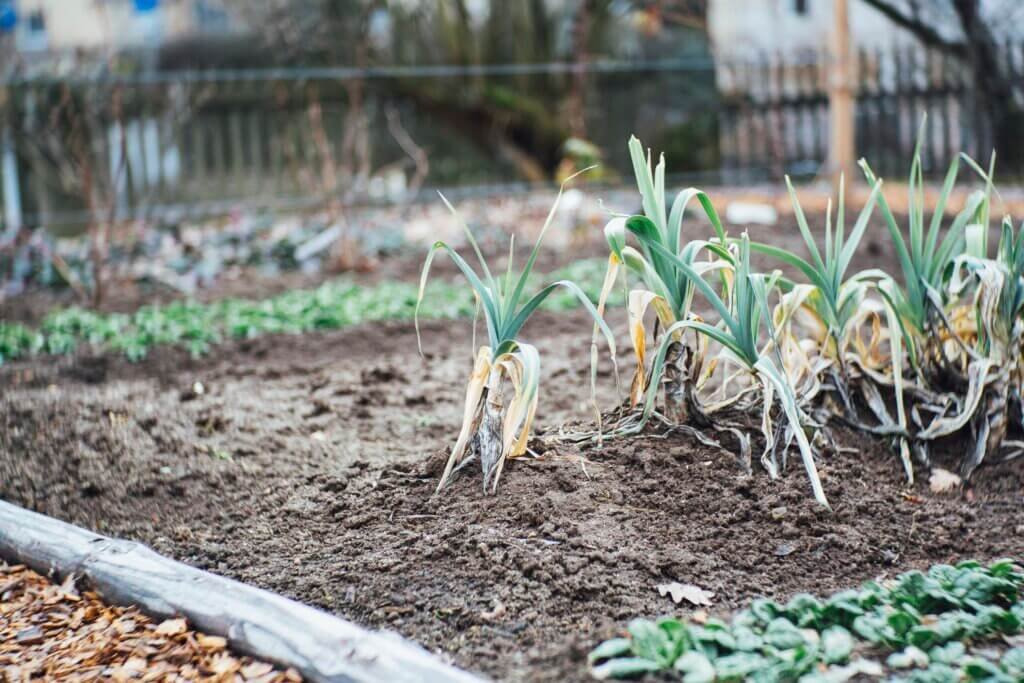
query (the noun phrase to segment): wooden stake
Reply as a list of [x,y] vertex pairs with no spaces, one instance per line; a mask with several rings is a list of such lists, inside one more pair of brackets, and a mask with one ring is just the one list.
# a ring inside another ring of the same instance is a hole
[[852,64],[850,46],[848,4],[848,0],[833,0],[834,22],[831,56],[832,65],[829,92],[830,116],[830,152],[828,168],[834,192],[838,192],[840,175],[845,174],[848,179],[854,178],[855,154],[854,96],[852,82]]

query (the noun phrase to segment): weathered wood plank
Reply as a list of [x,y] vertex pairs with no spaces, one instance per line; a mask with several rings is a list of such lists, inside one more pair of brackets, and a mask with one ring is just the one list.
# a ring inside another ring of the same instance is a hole
[[0,558],[24,564],[45,575],[62,578],[71,572],[84,578],[106,601],[123,605],[133,604],[155,618],[186,617],[197,630],[227,638],[236,651],[299,670],[308,681],[329,683],[376,682],[480,683],[481,678],[447,665],[417,645],[392,633],[371,631],[276,594],[194,568],[162,556],[139,543],[105,537],[0,500]]

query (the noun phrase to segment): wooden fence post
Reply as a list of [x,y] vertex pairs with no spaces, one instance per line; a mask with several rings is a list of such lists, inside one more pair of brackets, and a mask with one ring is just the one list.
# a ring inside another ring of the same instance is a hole
[[848,0],[833,0],[834,23],[829,86],[830,134],[829,167],[828,169],[834,190],[838,191],[840,174],[846,174],[848,179],[853,180],[855,154],[854,98],[851,73],[851,54],[850,50]]

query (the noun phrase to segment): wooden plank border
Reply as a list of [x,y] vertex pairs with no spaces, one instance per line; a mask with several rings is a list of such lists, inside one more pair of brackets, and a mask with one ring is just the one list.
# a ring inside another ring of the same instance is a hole
[[235,651],[298,670],[306,680],[316,683],[481,683],[481,678],[446,664],[420,646],[392,633],[367,629],[276,594],[182,564],[158,554],[140,543],[106,537],[0,500],[0,558],[23,564],[45,575],[61,579],[71,573],[86,578],[91,588],[112,604],[135,605],[157,620],[184,615],[197,630],[227,638]]

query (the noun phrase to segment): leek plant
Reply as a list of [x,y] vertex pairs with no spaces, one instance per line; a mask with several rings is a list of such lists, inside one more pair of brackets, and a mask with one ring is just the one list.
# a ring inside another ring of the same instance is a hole
[[[954,266],[967,251],[969,233],[987,232],[991,182],[984,191],[973,192],[946,231],[942,230],[943,217],[959,171],[959,158],[953,160],[947,172],[926,231],[921,157],[922,125],[910,170],[907,239],[883,195],[879,199],[880,210],[901,266],[903,283],[884,273],[878,274],[876,287],[886,307],[889,331],[891,370],[888,375],[867,370],[860,388],[866,403],[883,427],[894,425],[899,434],[903,458],[908,477],[914,478],[906,450],[907,442],[923,464],[929,464],[928,443],[962,429],[976,409],[993,364],[970,349],[957,332],[949,314],[957,294],[950,287]],[[893,390],[898,416],[894,422],[878,388]],[[878,180],[865,160],[859,162],[869,183]],[[973,239],[976,251],[985,252],[987,236]],[[902,358],[905,349],[911,377],[903,377]],[[985,227],[968,231],[983,218]],[[914,403],[908,411],[906,404],[908,395]]]
[[986,172],[967,156],[967,163],[985,180],[984,200],[976,208],[973,221],[965,228],[965,250],[955,260],[947,286],[950,305],[944,317],[949,337],[941,348],[945,381],[957,387],[966,387],[957,400],[943,399],[956,407],[953,411],[940,412],[921,433],[922,438],[933,439],[951,434],[969,425],[973,443],[961,463],[961,474],[968,477],[988,454],[998,451],[1004,444],[1012,411],[1020,427],[1022,348],[1024,337],[1024,229],[1017,231],[1008,215],[1002,220],[997,254],[989,259],[987,247],[994,158]]
[[[807,369],[814,388],[799,392],[804,402],[810,402],[818,392],[818,373],[827,372],[831,380],[831,387],[839,397],[843,412],[848,419],[856,419],[856,411],[850,393],[850,375],[846,356],[861,366],[872,364],[869,351],[878,344],[867,347],[860,343],[859,329],[868,318],[879,321],[879,308],[869,296],[888,275],[877,269],[865,270],[846,277],[850,263],[866,231],[882,186],[881,180],[871,179],[872,190],[849,235],[845,232],[845,181],[841,177],[834,232],[832,220],[832,202],[827,205],[823,250],[819,248],[789,177],[786,182],[799,231],[809,253],[809,260],[773,245],[752,243],[751,247],[799,271],[809,282],[802,285],[783,280],[783,286],[787,292],[778,310],[790,309],[789,319],[796,318],[799,311],[811,336],[810,341],[822,360],[818,364],[805,357],[803,341],[792,332],[792,326],[778,321],[780,344],[789,351],[787,358],[797,357],[783,365],[788,369]],[[908,479],[913,480],[908,441],[902,434],[897,434],[899,453]],[[898,401],[898,424],[890,420],[886,423],[902,431],[906,423],[902,397]],[[902,371],[898,353],[890,358],[899,391]],[[870,395],[867,402],[881,411],[875,396]],[[857,352],[850,355],[851,343]],[[791,376],[794,384],[798,378]]]
[[[773,478],[778,475],[777,439],[770,419],[776,396],[800,450],[816,501],[827,506],[792,385],[785,372],[774,340],[772,316],[768,309],[769,293],[777,286],[779,274],[769,276],[750,272],[750,241],[746,235],[732,247],[709,197],[693,187],[678,193],[669,212],[665,198],[664,157],[655,166],[635,136],[628,143],[642,203],[643,215],[613,218],[604,230],[611,251],[605,297],[620,267],[637,276],[642,284],[628,293],[630,335],[637,363],[630,396],[633,408],[643,403],[641,414],[622,420],[612,434],[637,433],[655,413],[655,403],[663,384],[666,418],[675,425],[718,428],[697,396],[703,382],[721,359],[753,376],[762,389],[763,407],[762,429],[767,444],[760,460]],[[684,241],[681,226],[687,206],[696,198],[716,234],[713,240]],[[648,308],[654,308],[662,333],[650,370],[646,369],[646,330],[643,319]],[[706,298],[721,320],[714,326],[690,310],[696,292]],[[724,351],[704,368],[707,339],[721,345]],[[724,289],[724,300],[708,280],[714,276]],[[627,233],[634,236],[638,249],[626,244]],[[761,336],[767,326],[768,344],[762,347]]]
[[[654,168],[636,136],[629,140],[629,149],[639,191],[642,199],[643,215],[615,218],[605,227],[605,236],[611,250],[606,284],[613,283],[621,266],[638,277],[642,286],[629,291],[627,307],[631,340],[636,360],[636,367],[630,391],[630,400],[633,408],[639,403],[649,382],[656,386],[664,383],[665,415],[678,425],[693,420],[699,424],[708,424],[696,395],[696,382],[702,370],[704,349],[696,335],[693,343],[683,337],[683,329],[672,333],[662,373],[653,373],[648,382],[645,366],[647,332],[644,321],[647,310],[653,308],[660,326],[665,329],[690,318],[694,289],[691,279],[661,252],[667,252],[692,270],[703,273],[719,266],[709,262],[699,262],[697,258],[702,250],[716,248],[711,242],[685,241],[682,235],[682,222],[688,205],[696,198],[714,228],[719,245],[724,245],[726,236],[720,220],[708,196],[700,190],[690,188],[678,193],[668,213],[665,195],[665,161],[663,156]],[[639,249],[626,245],[627,230],[638,235]],[[605,298],[611,287],[605,287]]]
[[[527,452],[527,445],[538,403],[540,379],[540,355],[536,347],[520,339],[521,329],[539,306],[558,288],[564,288],[577,297],[606,340],[613,363],[615,358],[615,341],[610,329],[590,300],[576,284],[568,280],[561,280],[547,285],[531,296],[527,296],[526,285],[538,255],[541,243],[556,213],[562,194],[560,190],[523,269],[517,273],[514,266],[514,236],[510,241],[509,259],[504,275],[498,278],[493,275],[471,231],[459,220],[478,261],[478,269],[473,268],[457,251],[442,241],[435,242],[430,248],[423,267],[416,307],[417,315],[423,299],[431,265],[436,254],[443,252],[449,256],[466,279],[474,293],[485,322],[488,342],[477,350],[473,367],[466,389],[462,426],[437,488],[438,493],[448,484],[454,472],[478,456],[482,466],[484,491],[495,491],[506,459],[520,456]],[[506,381],[511,384],[512,397],[506,403],[504,390]],[[592,347],[592,362],[596,362],[596,334]],[[447,206],[458,219],[458,214],[442,196]],[[418,314],[416,320],[417,338],[419,342]]]
[[[938,337],[930,333],[937,331],[946,302],[943,297],[948,270],[953,261],[965,248],[965,228],[986,201],[985,193],[978,192],[972,194],[965,207],[956,217],[943,236],[941,227],[948,200],[956,181],[960,160],[954,159],[945,177],[927,232],[925,228],[923,183],[919,140],[912,163],[908,185],[909,240],[905,238],[884,196],[880,195],[879,204],[886,226],[900,262],[903,279],[901,287],[889,275],[882,278],[887,285],[880,290],[897,315],[900,330],[912,367],[922,381],[927,381],[928,365],[941,362],[941,356],[935,343]],[[860,164],[869,183],[877,183],[877,178],[866,161],[861,159]]]
[[848,236],[845,231],[845,199],[841,179],[834,233],[832,219],[832,205],[830,201],[826,212],[824,248],[820,250],[788,176],[786,181],[799,231],[810,255],[810,261],[790,251],[772,245],[751,242],[752,251],[765,254],[799,271],[808,281],[808,285],[799,285],[783,280],[783,287],[812,315],[814,340],[828,357],[841,365],[843,354],[847,347],[869,288],[871,271],[858,273],[847,279],[846,274],[852,259],[868,227],[870,218],[881,187],[881,182],[875,182],[870,195]]
[[[782,366],[781,355],[771,341],[766,348],[761,346],[762,328],[767,328],[767,337],[771,340],[775,338],[768,300],[770,292],[776,288],[779,276],[778,272],[768,275],[752,272],[750,265],[750,238],[744,233],[739,242],[739,253],[732,262],[731,282],[725,299],[689,264],[642,232],[634,231],[635,236],[653,252],[672,263],[713,308],[721,321],[716,326],[695,318],[678,321],[667,328],[652,364],[651,377],[659,377],[664,370],[667,353],[673,341],[673,334],[687,330],[693,330],[722,345],[724,357],[749,372],[762,385],[763,407],[763,428],[765,432],[766,446],[761,461],[773,479],[778,473],[770,415],[776,395],[798,446],[815,500],[827,508],[828,503],[821,485],[811,446],[804,430],[804,420],[792,386]],[[650,414],[656,396],[656,385],[652,384],[645,395],[644,415]],[[775,353],[768,352],[773,346]]]
[[[944,435],[969,424],[975,441],[961,463],[962,474],[968,477],[989,453],[997,451],[1003,444],[1008,429],[1011,402],[1020,415],[1020,379],[1022,334],[1024,330],[1021,314],[1024,307],[1024,231],[1015,231],[1011,220],[1007,216],[1002,223],[997,257],[993,260],[979,256],[970,249],[958,258],[949,285],[950,294],[963,302],[953,308],[950,314],[954,333],[969,351],[963,355],[960,371],[967,376],[967,391],[960,411],[954,415],[939,418],[929,426],[929,430]],[[988,227],[978,224],[970,226],[969,233],[976,233]]]

